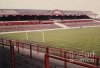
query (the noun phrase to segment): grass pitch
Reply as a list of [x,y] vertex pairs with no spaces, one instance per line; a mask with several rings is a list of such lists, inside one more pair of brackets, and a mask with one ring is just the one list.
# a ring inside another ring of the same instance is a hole
[[[84,28],[76,29],[68,29],[58,30],[48,31],[44,31],[44,43],[45,43],[49,46],[55,47],[64,48],[68,50],[83,51],[89,52],[93,52],[93,51],[97,54],[95,55],[99,55],[100,57],[100,27],[97,27],[93,28],[86,28],[82,29]],[[28,38],[30,41],[43,42],[43,39],[42,32],[28,32]],[[24,33],[20,33],[6,34],[1,34],[0,37],[6,37],[14,39],[25,40],[26,40],[26,33],[22,32]]]

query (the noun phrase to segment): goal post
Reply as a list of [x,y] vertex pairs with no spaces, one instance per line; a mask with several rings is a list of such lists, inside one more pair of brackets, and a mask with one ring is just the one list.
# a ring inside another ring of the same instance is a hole
[[28,31],[25,32],[26,36],[26,40],[29,40],[28,33]]

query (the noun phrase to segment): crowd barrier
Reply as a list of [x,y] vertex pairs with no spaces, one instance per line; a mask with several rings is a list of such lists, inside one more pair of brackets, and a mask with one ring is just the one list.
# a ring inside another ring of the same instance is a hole
[[[75,51],[71,51],[64,49],[51,47],[45,46],[45,45],[40,43],[36,43],[24,41],[15,40],[4,38],[0,38],[0,44],[3,46],[9,46],[10,48],[11,56],[11,60],[12,68],[15,68],[15,61],[16,63],[15,59],[14,55],[15,57],[15,50],[14,49],[16,46],[18,54],[20,54],[20,48],[25,48],[29,50],[30,52],[29,56],[30,54],[30,58],[31,60],[33,55],[34,56],[32,53],[32,50],[37,51],[38,54],[40,52],[45,54],[44,59],[45,64],[45,68],[50,68],[50,64],[49,59],[51,58],[59,60],[64,61],[64,68],[67,68],[67,63],[70,63],[78,65],[89,68],[100,68],[100,57],[95,55],[91,54],[87,56],[87,54]],[[94,61],[90,62],[80,61],[78,60],[82,58],[86,58]]]

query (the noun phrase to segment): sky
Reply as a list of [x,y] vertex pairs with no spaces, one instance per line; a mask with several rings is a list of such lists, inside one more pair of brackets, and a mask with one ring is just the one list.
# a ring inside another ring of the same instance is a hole
[[96,12],[98,15],[99,18],[100,16],[100,0],[0,0],[0,9],[50,9],[55,10],[53,9],[66,10],[83,10]]

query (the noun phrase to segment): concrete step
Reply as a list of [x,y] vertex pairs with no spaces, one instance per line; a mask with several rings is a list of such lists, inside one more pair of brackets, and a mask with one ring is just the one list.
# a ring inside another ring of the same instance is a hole
[[55,22],[54,24],[63,28],[69,28],[69,27],[61,23],[59,23]]

